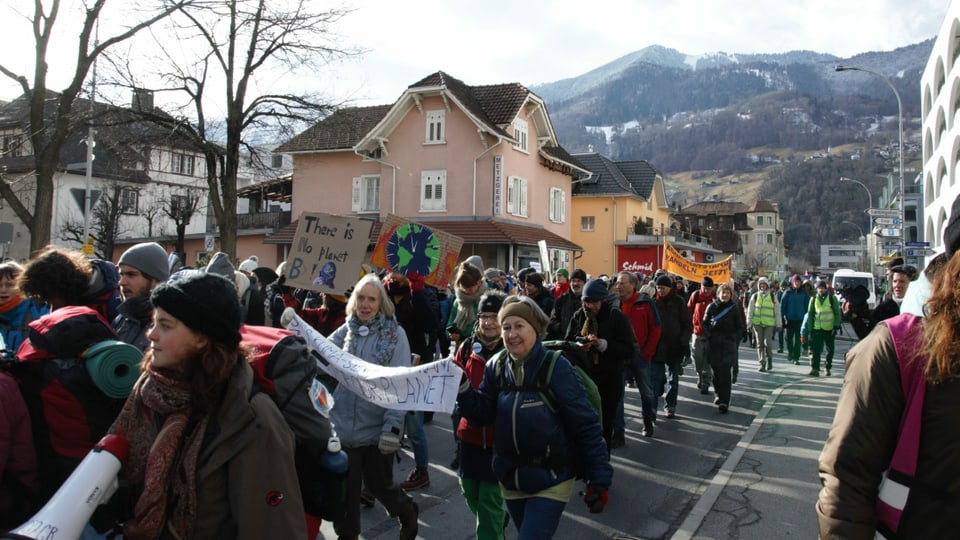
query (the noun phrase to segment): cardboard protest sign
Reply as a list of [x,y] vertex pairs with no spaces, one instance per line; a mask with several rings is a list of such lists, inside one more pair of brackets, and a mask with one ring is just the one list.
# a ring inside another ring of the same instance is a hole
[[703,277],[709,276],[715,283],[722,283],[731,282],[731,273],[732,255],[722,261],[714,263],[698,263],[687,260],[669,242],[665,241],[661,267],[666,271],[692,281],[701,281]]
[[365,257],[373,222],[352,217],[347,217],[318,213],[303,213],[299,218],[296,232],[286,268],[287,285],[316,291],[342,294],[356,283]]
[[457,236],[435,229],[423,224],[412,222],[391,214],[385,220],[378,240],[371,256],[371,264],[397,272],[405,275],[413,271],[419,272],[426,283],[439,287],[448,284],[457,264],[463,239]]
[[427,411],[451,413],[454,407],[463,371],[454,364],[452,358],[444,359],[413,367],[383,367],[378,364],[365,361],[341,349],[296,315],[286,325],[287,329],[304,339],[309,347],[322,357],[326,362],[318,362],[318,367],[338,380],[340,384],[365,400],[388,409],[412,411]]

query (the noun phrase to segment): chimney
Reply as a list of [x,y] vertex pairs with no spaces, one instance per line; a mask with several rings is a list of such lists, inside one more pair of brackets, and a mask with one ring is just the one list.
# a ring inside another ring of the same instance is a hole
[[131,103],[131,107],[134,111],[145,112],[151,111],[154,107],[154,94],[152,90],[141,88],[134,88]]

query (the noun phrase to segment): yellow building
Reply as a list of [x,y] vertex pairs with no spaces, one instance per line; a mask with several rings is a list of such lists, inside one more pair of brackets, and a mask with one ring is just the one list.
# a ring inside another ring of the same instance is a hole
[[582,269],[591,276],[603,274],[612,275],[623,270],[651,274],[659,268],[662,251],[662,235],[669,232],[669,210],[662,177],[658,171],[646,161],[613,161],[597,153],[582,153],[573,156],[592,173],[589,177],[575,180],[573,190],[571,236],[570,240],[584,248],[583,256],[575,261],[574,267]]

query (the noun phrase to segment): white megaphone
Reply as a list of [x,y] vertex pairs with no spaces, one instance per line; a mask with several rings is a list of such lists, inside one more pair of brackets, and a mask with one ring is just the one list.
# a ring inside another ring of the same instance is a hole
[[106,435],[85,457],[65,482],[42,509],[25,523],[5,534],[0,534],[0,538],[9,539],[25,539],[29,540],[55,538],[72,539],[79,538],[97,507],[108,501],[118,487],[117,476],[123,463],[126,459],[129,447],[128,441],[121,435]]

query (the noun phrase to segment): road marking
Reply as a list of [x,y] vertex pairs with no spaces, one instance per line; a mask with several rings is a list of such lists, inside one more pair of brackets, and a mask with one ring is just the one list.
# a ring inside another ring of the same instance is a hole
[[707,488],[694,507],[672,537],[672,540],[690,540],[700,527],[728,483],[737,466],[759,430],[767,416],[784,390],[792,385],[809,381],[804,379],[777,388],[772,392],[745,433],[712,480]]

